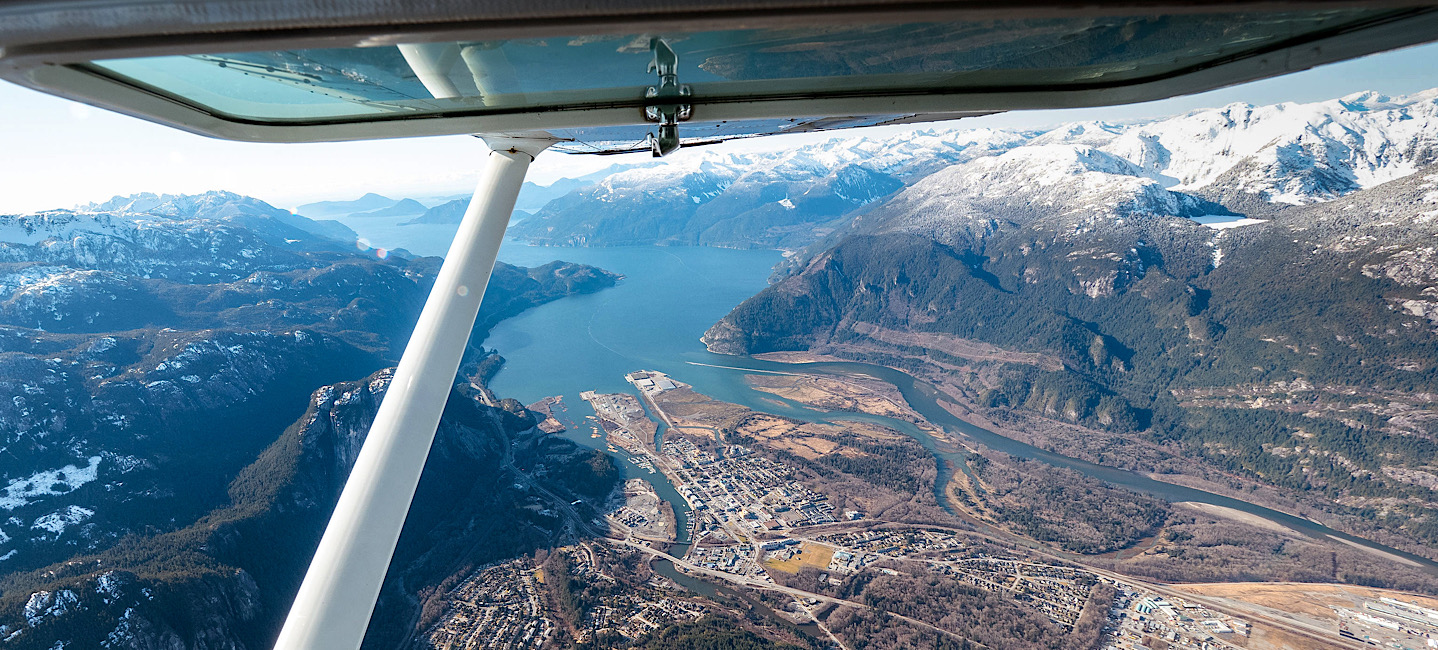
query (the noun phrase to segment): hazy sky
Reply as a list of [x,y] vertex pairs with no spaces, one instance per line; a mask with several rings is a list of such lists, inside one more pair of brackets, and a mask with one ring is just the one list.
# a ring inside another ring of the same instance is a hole
[[[135,192],[194,193],[218,188],[255,196],[285,208],[320,199],[353,198],[371,190],[396,197],[463,193],[472,185],[485,153],[482,143],[466,136],[322,144],[253,144],[228,142],[197,136],[49,96],[0,81],[0,214],[66,207]],[[1330,99],[1366,89],[1399,95],[1438,86],[1438,43],[1379,55],[1283,77],[1193,96],[1129,106],[1074,110],[1018,112],[941,124],[945,127],[1041,128],[1073,120],[1125,120],[1162,116],[1235,102],[1259,104]],[[533,166],[530,179],[546,184],[560,177],[581,175],[615,163],[646,160],[648,155],[595,157],[546,153]],[[711,149],[755,151],[772,150],[835,137],[835,133],[774,137],[720,145]],[[851,130],[844,136],[881,135],[924,126]]]

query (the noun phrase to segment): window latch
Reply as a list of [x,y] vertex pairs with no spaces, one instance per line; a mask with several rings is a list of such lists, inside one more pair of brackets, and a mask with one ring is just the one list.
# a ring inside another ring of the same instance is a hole
[[655,157],[660,157],[671,153],[681,147],[677,123],[691,119],[692,107],[687,100],[692,94],[690,86],[678,82],[678,56],[663,39],[654,38],[649,42],[653,57],[648,67],[648,72],[658,73],[659,85],[647,87],[645,95],[647,101],[644,111],[646,120],[658,123],[658,134],[649,133],[646,139]]

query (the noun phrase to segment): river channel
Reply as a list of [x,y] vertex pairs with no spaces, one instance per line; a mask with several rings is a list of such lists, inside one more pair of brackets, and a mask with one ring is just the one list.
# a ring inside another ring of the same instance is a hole
[[[500,260],[531,267],[557,259],[590,264],[622,274],[624,278],[615,288],[547,303],[499,323],[484,344],[505,356],[507,362],[490,384],[495,393],[529,403],[548,396],[561,395],[576,422],[594,412],[577,395],[584,390],[634,393],[622,375],[639,369],[660,370],[714,398],[766,412],[813,421],[865,420],[885,424],[917,439],[942,465],[962,467],[962,453],[948,452],[912,423],[870,415],[822,412],[751,389],[743,378],[753,371],[864,375],[894,384],[917,413],[954,435],[965,436],[998,451],[1074,470],[1109,483],[1168,500],[1205,503],[1246,512],[1316,538],[1329,537],[1404,558],[1438,575],[1438,562],[1337,531],[1312,521],[1226,496],[1155,480],[1145,475],[1070,458],[1007,438],[959,419],[939,405],[939,390],[896,369],[859,363],[837,362],[792,364],[709,353],[698,340],[702,333],[741,301],[765,287],[771,269],[781,258],[778,252],[678,247],[546,248],[509,240],[501,249]],[[683,543],[688,541],[687,504],[663,477],[638,467],[617,453],[627,476],[651,480],[659,494],[674,506]],[[393,234],[401,227],[370,238],[375,243],[431,255],[445,232],[416,231],[396,239]],[[587,426],[562,434],[582,445],[604,449],[604,439],[591,437]],[[944,471],[935,491],[942,504]]]
[[[870,364],[843,362],[803,363],[778,363],[743,357],[726,357],[732,367],[756,370],[838,375],[862,375],[882,380],[896,386],[910,406],[927,420],[948,432],[969,437],[988,447],[1015,456],[1075,470],[1106,482],[1174,502],[1197,502],[1230,508],[1255,515],[1315,538],[1329,537],[1397,556],[1413,562],[1438,576],[1438,564],[1429,559],[1344,533],[1310,520],[1230,497],[1157,480],[1135,472],[1096,464],[1051,452],[995,433],[962,420],[942,407],[938,400],[945,397],[938,389],[899,370]],[[962,453],[935,451],[935,441],[920,429],[907,422],[876,416],[865,416],[865,420],[885,422],[896,429],[915,437],[943,463],[955,465],[962,461]],[[832,421],[853,418],[852,414],[819,414],[821,419]],[[786,405],[795,412],[786,414],[803,417],[792,405]],[[942,504],[943,487],[935,485]]]

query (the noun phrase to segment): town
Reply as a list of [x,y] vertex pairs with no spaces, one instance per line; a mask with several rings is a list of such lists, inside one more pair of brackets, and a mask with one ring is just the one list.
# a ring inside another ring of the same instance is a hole
[[584,615],[573,622],[575,640],[581,643],[596,641],[615,635],[629,642],[663,626],[677,621],[697,620],[710,612],[710,608],[656,575],[643,584],[623,583],[606,556],[616,549],[581,543],[554,550],[566,560],[570,580],[600,595],[597,603],[588,608]]
[[[998,595],[1067,629],[1075,629],[1101,587],[1113,598],[1103,622],[1106,649],[1123,650],[1248,648],[1259,627],[1275,623],[1258,608],[1234,609],[1235,601],[1219,601],[1076,564],[972,532],[936,525],[918,525],[875,519],[857,510],[836,511],[829,496],[806,486],[798,469],[741,444],[731,444],[693,412],[667,413],[665,404],[692,405],[685,394],[672,401],[665,394],[690,388],[660,372],[640,371],[625,376],[640,395],[582,393],[611,449],[657,476],[628,479],[591,522],[575,522],[578,530],[607,531],[552,551],[567,559],[568,577],[599,595],[576,620],[567,620],[545,601],[545,591],[558,589],[531,560],[523,559],[479,569],[454,588],[449,612],[425,634],[435,647],[538,647],[561,633],[580,641],[629,643],[669,623],[729,611],[656,574],[645,573],[643,584],[619,584],[620,576],[598,558],[616,554],[670,561],[685,574],[790,601],[782,616],[823,629],[827,608],[853,604],[790,586],[791,577],[811,570],[821,583],[837,587],[858,574],[934,575]],[[1433,647],[1429,639],[1438,637],[1438,609],[1386,597],[1354,600],[1351,607],[1334,607],[1332,623],[1307,621],[1304,630],[1338,642],[1417,650]],[[685,503],[662,500],[654,481],[668,481]],[[684,506],[688,530],[677,530],[675,506]],[[652,415],[671,427],[661,438]],[[574,514],[557,502],[554,511]]]
[[538,648],[543,646],[553,633],[553,625],[544,614],[547,608],[536,582],[535,572],[528,557],[477,569],[448,594],[448,610],[442,620],[423,634],[432,647],[461,649],[498,647],[517,648]]
[[1438,646],[1438,609],[1424,607],[1392,598],[1383,597],[1363,601],[1360,609],[1338,608],[1340,635],[1382,646],[1409,650],[1430,649]]
[[718,530],[731,522],[748,531],[775,531],[804,526],[821,525],[835,522],[834,512],[825,495],[809,490],[789,477],[793,470],[781,464],[753,454],[746,447],[735,445],[726,447],[723,458],[716,458],[686,440],[666,441],[664,455],[669,458],[677,478],[676,487],[697,513],[710,519],[703,532]]

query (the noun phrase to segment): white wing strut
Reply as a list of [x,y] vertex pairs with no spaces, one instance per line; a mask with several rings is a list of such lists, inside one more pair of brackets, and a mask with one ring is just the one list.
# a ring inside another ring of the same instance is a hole
[[528,168],[535,156],[555,141],[546,134],[518,137],[485,137],[485,142],[492,150],[482,176],[327,527],[276,644],[277,650],[354,650],[360,646],[493,269],[507,225]]

